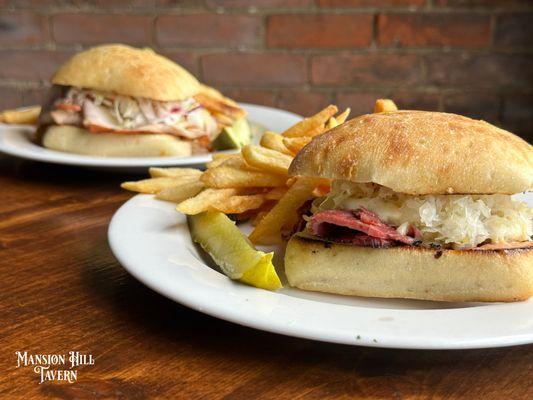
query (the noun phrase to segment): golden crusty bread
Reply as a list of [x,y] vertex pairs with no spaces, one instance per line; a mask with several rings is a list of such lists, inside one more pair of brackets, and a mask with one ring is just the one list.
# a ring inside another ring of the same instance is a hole
[[307,290],[358,296],[392,298],[406,298],[443,301],[469,301],[506,302],[524,300],[533,296],[533,247],[508,250],[434,250],[409,246],[403,246],[388,248],[374,248],[328,243],[294,235],[288,243],[285,255],[285,272],[290,285]]
[[54,84],[106,91],[128,96],[139,97],[162,101],[178,101],[193,96],[199,92],[200,85],[196,78],[177,64],[147,48],[141,49],[119,44],[110,44],[95,47],[74,55],[70,60],[60,67],[51,80]]
[[349,121],[317,137],[300,151],[292,163],[289,172],[293,175],[314,176],[358,182],[373,182],[406,194],[497,193],[510,194],[531,190],[533,186],[533,148],[528,143],[511,133],[484,122],[453,114],[421,111],[397,111],[384,113],[364,115]]
[[43,146],[50,149],[64,152],[105,157],[161,157],[168,156],[183,157],[192,155],[191,142],[166,134],[126,134],[104,133],[94,134],[82,128],[66,125],[59,126],[53,125],[47,128],[42,138]]

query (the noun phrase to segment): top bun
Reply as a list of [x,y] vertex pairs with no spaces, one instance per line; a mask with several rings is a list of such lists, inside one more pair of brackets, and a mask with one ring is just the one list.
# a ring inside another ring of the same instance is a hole
[[196,78],[177,64],[147,48],[139,49],[124,45],[116,44],[110,44],[91,48],[75,55],[62,66],[58,70],[51,79],[52,83],[60,85],[92,89],[135,97],[140,97],[162,101],[178,101],[193,96],[198,93],[200,86]]
[[349,121],[317,137],[300,151],[290,166],[289,174],[341,179],[359,183],[370,182],[379,184],[398,192],[416,195],[427,194],[512,194],[533,189],[533,148],[528,143],[509,132],[498,128],[488,123],[449,113],[417,111],[395,111],[391,112],[364,115]]

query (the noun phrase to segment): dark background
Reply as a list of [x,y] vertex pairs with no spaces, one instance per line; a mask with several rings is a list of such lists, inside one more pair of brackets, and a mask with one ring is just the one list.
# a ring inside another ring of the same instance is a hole
[[58,0],[0,0],[0,108],[39,103],[46,89],[47,80],[60,63],[76,51],[98,43],[117,42],[151,46],[182,64],[200,79],[219,88],[238,100],[280,107],[307,115],[330,103],[353,107],[354,114],[369,112],[376,97],[391,97],[402,107],[456,112],[487,120],[533,140],[533,0],[259,0],[211,0],[199,1],[177,0],[96,0],[92,1]]

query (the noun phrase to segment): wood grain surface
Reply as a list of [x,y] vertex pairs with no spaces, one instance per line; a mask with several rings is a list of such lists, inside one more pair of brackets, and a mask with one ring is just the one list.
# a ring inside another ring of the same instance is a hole
[[[330,399],[533,399],[533,346],[464,351],[412,351],[377,349],[321,343],[257,331],[212,318],[181,306],[151,291],[126,273],[114,258],[107,243],[107,225],[113,213],[131,195],[120,190],[118,185],[126,176],[67,167],[42,164],[0,157],[0,399]],[[95,364],[78,368],[78,379],[76,383],[40,382],[30,366],[17,368],[16,350],[35,354],[62,354],[71,351],[90,353],[95,357]]]

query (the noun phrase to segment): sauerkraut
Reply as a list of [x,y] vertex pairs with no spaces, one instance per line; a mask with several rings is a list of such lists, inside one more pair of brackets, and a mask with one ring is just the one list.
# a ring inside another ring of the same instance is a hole
[[364,207],[378,214],[383,221],[400,229],[412,223],[422,232],[424,244],[436,243],[450,246],[454,248],[472,248],[488,240],[494,243],[505,243],[530,240],[533,233],[533,211],[527,204],[514,200],[509,195],[435,195],[413,196],[395,192],[388,188],[375,184],[360,184],[343,181],[335,181],[329,196],[315,200],[313,207],[313,213],[329,209],[354,209]]

